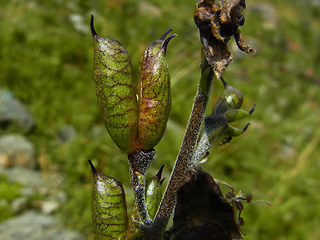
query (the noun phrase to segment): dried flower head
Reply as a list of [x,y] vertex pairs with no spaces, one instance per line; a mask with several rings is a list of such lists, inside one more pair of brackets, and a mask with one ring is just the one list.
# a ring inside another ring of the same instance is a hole
[[227,48],[227,44],[231,37],[234,36],[237,45],[239,49],[251,55],[255,53],[255,50],[245,43],[238,27],[244,25],[245,20],[243,15],[241,14],[242,10],[246,8],[245,0],[223,0],[219,1],[211,0],[202,0],[198,5],[198,7],[194,15],[194,19],[200,33],[200,38],[203,45],[204,53],[208,63],[213,68],[215,75],[219,78],[232,60],[232,55]]

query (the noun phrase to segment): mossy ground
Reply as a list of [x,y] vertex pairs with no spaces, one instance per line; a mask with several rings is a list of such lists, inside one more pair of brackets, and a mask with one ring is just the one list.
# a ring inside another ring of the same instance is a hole
[[[91,159],[99,170],[105,174],[118,178],[125,186],[128,201],[132,199],[129,183],[129,176],[126,156],[117,149],[106,132],[97,131],[102,124],[96,100],[92,65],[93,47],[89,29],[90,13],[94,13],[96,30],[102,36],[119,40],[126,45],[137,74],[139,60],[146,46],[172,27],[178,35],[168,47],[168,60],[172,82],[172,111],[165,136],[157,148],[157,157],[149,172],[154,175],[160,166],[165,162],[167,179],[180,145],[191,108],[200,74],[200,47],[197,30],[192,20],[197,1],[174,0],[170,1],[106,0],[86,1],[34,0],[30,1],[4,0],[0,3],[1,34],[0,39],[0,87],[9,89],[29,107],[37,122],[37,128],[27,135],[36,146],[40,171],[58,172],[66,178],[65,189],[69,200],[58,213],[68,227],[78,230],[91,237],[91,172],[87,160]],[[320,8],[295,1],[248,1],[245,13],[246,22],[242,29],[245,39],[256,47],[257,54],[252,57],[239,53],[230,65],[224,75],[226,81],[244,93],[244,109],[249,109],[256,103],[256,109],[250,120],[251,125],[245,134],[211,153],[208,161],[203,167],[215,177],[228,182],[236,188],[253,194],[255,199],[264,199],[273,203],[272,207],[253,205],[246,207],[243,216],[245,220],[244,230],[247,234],[247,239],[320,239],[319,177],[320,163],[319,96],[320,84]],[[78,136],[71,142],[62,145],[57,143],[58,128],[67,124],[74,125]],[[273,18],[264,18],[250,7],[259,3],[269,4],[275,8],[276,24],[272,25]],[[216,80],[209,110],[223,89],[222,85]],[[239,51],[232,47],[234,53]]]

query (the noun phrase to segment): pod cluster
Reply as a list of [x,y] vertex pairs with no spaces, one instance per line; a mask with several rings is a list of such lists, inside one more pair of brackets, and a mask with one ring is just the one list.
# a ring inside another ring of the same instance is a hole
[[220,78],[225,88],[214,109],[213,110],[212,114],[205,117],[204,122],[203,131],[198,140],[197,146],[192,159],[189,165],[194,165],[206,159],[210,148],[217,145],[223,145],[231,141],[232,137],[238,136],[245,132],[249,125],[249,123],[243,128],[238,128],[229,124],[239,120],[245,118],[249,116],[254,112],[255,106],[249,111],[247,111],[240,109],[243,101],[243,96],[241,92],[235,88],[229,85],[221,78]]
[[93,23],[93,16],[91,16],[91,28],[94,44],[94,68],[97,98],[106,128],[116,145],[122,150],[129,154],[138,150],[149,151],[153,149],[161,139],[164,133],[168,119],[171,105],[171,99],[170,78],[166,58],[167,47],[169,42],[176,34],[166,37],[171,30],[167,31],[160,39],[150,44],[144,52],[140,68],[140,76],[137,82],[133,77],[132,66],[130,58],[123,44],[118,41],[101,37],[96,33]]

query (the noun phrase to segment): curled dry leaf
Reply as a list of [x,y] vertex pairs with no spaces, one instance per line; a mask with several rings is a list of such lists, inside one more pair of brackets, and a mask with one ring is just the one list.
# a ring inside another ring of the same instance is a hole
[[205,56],[207,61],[214,71],[217,78],[219,78],[232,60],[232,55],[228,49],[227,44],[231,37],[234,36],[237,45],[239,49],[251,55],[255,53],[255,50],[245,43],[240,30],[238,27],[244,25],[245,20],[243,15],[241,14],[242,10],[246,8],[245,0],[224,0],[220,1],[210,0],[202,0],[198,5],[198,7],[194,15],[194,19],[200,33],[200,39],[202,43]]

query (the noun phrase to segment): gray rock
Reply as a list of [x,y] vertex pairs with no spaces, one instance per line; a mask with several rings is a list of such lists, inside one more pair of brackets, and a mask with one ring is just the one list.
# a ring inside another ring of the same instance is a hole
[[9,91],[8,90],[0,89],[0,123],[15,123],[21,130],[25,131],[29,131],[34,127],[35,123],[33,116],[23,103],[19,100],[15,98],[13,94]]
[[0,176],[5,176],[8,180],[8,181],[16,183],[20,183],[31,188],[37,188],[35,189],[43,188],[47,188],[48,184],[47,180],[43,178],[40,172],[32,169],[28,169],[16,167],[14,168],[8,168],[0,167]]
[[64,229],[56,218],[42,214],[38,214],[34,212],[26,212],[26,213],[8,220],[0,225],[0,239],[7,240],[62,240],[85,240],[86,238],[77,232]]
[[22,209],[27,205],[28,199],[25,197],[19,197],[21,198],[17,198],[12,201],[11,205],[11,209],[15,212],[18,212],[22,210],[20,209]]
[[41,204],[41,209],[42,213],[47,214],[51,214],[56,211],[60,207],[58,202],[53,200],[46,200],[48,201],[43,201]]
[[76,136],[77,135],[75,130],[73,126],[71,125],[66,125],[62,127],[61,127],[58,132],[58,139],[59,143],[66,143],[72,141]]
[[14,167],[16,166],[28,168],[35,168],[36,164],[35,157],[35,150],[33,144],[28,141],[24,136],[15,134],[10,135],[0,136],[0,165],[7,167]]

